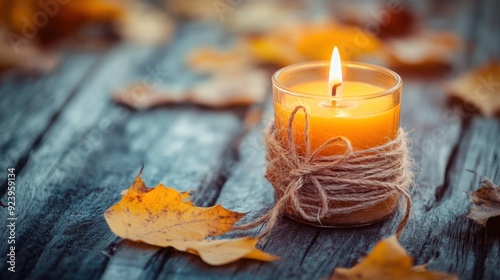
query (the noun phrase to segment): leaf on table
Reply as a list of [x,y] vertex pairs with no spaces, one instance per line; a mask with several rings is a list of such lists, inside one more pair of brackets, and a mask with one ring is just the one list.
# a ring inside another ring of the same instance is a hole
[[218,19],[218,15],[215,10],[214,6],[219,0],[212,1],[200,0],[188,0],[190,1],[183,0],[164,0],[162,1],[170,13],[176,16],[193,20],[211,20]]
[[262,62],[284,66],[299,62],[311,60],[330,60],[334,46],[338,47],[343,59],[351,60],[373,55],[380,49],[380,41],[376,38],[368,36],[359,27],[345,26],[334,23],[300,23],[276,28],[262,35],[249,37],[247,40],[254,56]]
[[[11,31],[19,37],[29,41],[34,40],[38,40],[44,42],[50,42],[65,37],[72,36],[83,27],[93,24],[110,22],[120,17],[124,13],[119,5],[110,1],[102,0],[72,0],[64,4],[60,4],[56,1],[50,5],[50,0],[44,10],[41,8],[38,0],[24,0],[22,1],[8,1],[12,4],[5,5],[6,9],[3,11],[8,15],[3,20],[7,27]],[[2,2],[7,0],[0,0]]]
[[261,35],[255,36],[251,36],[245,37],[251,52],[256,61],[266,64],[271,64],[279,66],[285,66],[299,62],[306,61],[307,57],[299,52],[297,48],[297,44],[302,32],[302,27],[297,25],[288,25],[275,28]]
[[249,49],[245,43],[240,41],[236,43],[231,47],[227,49],[219,49],[208,47],[201,47],[194,50],[188,55],[187,64],[190,69],[200,73],[210,74],[216,72],[227,72],[252,67],[254,67],[254,62]]
[[110,229],[117,235],[122,238],[134,241],[139,241],[162,247],[174,247],[175,249],[200,256],[203,261],[211,265],[223,265],[244,258],[266,261],[271,261],[277,258],[254,248],[259,239],[253,238],[221,239],[214,240],[208,239],[231,231],[235,223],[246,215],[228,210],[219,205],[211,207],[197,207],[189,199],[189,193],[176,191],[161,184],[152,189],[146,187],[139,174],[131,186],[118,203],[107,209],[104,215]]
[[454,33],[443,31],[420,31],[412,35],[385,41],[384,45],[385,55],[388,62],[392,67],[422,68],[429,69],[443,67],[447,67],[451,65],[456,54],[462,45],[461,39]]
[[175,31],[176,25],[174,21],[167,14],[152,6],[139,1],[133,1],[124,5],[124,15],[115,21],[115,25],[118,33],[122,38],[131,43],[141,45],[156,45],[167,42],[171,38]]
[[273,1],[249,1],[230,12],[223,13],[223,23],[226,28],[233,32],[241,33],[260,34],[268,31],[279,26],[285,26],[303,21],[300,13],[304,8],[304,2],[295,0],[295,1],[288,0],[279,2]]
[[0,73],[4,72],[13,68],[15,68],[23,72],[30,74],[44,74],[50,72],[55,69],[58,65],[59,60],[55,54],[49,51],[43,51],[30,44],[25,45],[21,47],[15,47],[8,41],[7,32],[0,27]]
[[368,255],[352,268],[336,268],[331,276],[330,280],[365,279],[383,279],[388,280],[411,279],[434,279],[438,280],[449,279],[459,279],[454,275],[426,270],[425,266],[422,265],[414,266],[412,258],[407,253],[399,243],[396,237],[392,236],[379,242]]
[[462,75],[450,82],[446,87],[449,94],[475,106],[483,115],[491,117],[500,111],[500,63],[496,62],[492,62]]
[[72,43],[79,47],[79,45],[91,46],[105,43],[105,40],[112,41],[118,37],[134,43],[151,45],[166,42],[174,32],[175,25],[172,19],[161,9],[149,4],[145,1],[129,0],[72,0],[61,5],[56,1],[52,2],[48,1],[46,8],[40,8],[40,1],[34,0],[12,1],[8,6],[1,2],[7,0],[0,0],[0,7],[6,7],[5,12],[7,16],[2,20],[21,45],[28,41],[32,43],[46,43],[59,42],[66,38],[67,43]]
[[417,20],[415,15],[401,3],[395,1],[392,3],[386,1],[383,6],[379,1],[372,1],[360,3],[353,2],[339,3],[333,3],[331,8],[335,18],[344,23],[361,27],[372,35],[383,38],[403,36],[409,35],[414,32],[417,26]]
[[162,89],[152,89],[147,87],[142,84],[134,84],[126,89],[115,92],[113,99],[117,102],[136,109],[145,109],[164,105],[190,102],[194,104],[215,108],[222,108],[234,106],[244,106],[262,102],[265,98],[268,88],[268,78],[264,71],[255,69],[245,71],[223,72],[213,74],[210,77],[186,90],[181,92]]
[[312,24],[304,27],[302,36],[299,39],[297,47],[300,53],[304,54],[310,60],[330,60],[334,47],[337,46],[341,54],[343,60],[358,60],[364,56],[373,55],[380,50],[381,44],[377,38],[369,36],[359,27],[347,26],[334,23],[326,24]]
[[472,193],[467,193],[472,200],[474,204],[469,210],[467,218],[471,219],[480,224],[486,227],[488,220],[495,217],[500,217],[500,187],[493,183],[489,178],[483,177],[483,180],[481,188]]

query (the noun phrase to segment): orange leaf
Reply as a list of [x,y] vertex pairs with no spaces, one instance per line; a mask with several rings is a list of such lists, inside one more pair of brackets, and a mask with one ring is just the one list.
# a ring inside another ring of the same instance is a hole
[[459,98],[466,102],[470,103],[477,107],[483,115],[493,117],[500,109],[500,63],[496,62],[497,63],[489,63],[459,77],[449,83],[447,89],[449,94]]
[[228,210],[219,205],[211,207],[197,207],[190,201],[188,193],[182,193],[161,184],[150,190],[138,175],[131,187],[127,190],[120,201],[104,213],[105,218],[112,231],[121,238],[144,242],[153,245],[164,247],[173,247],[179,250],[198,255],[207,263],[213,265],[220,265],[230,263],[242,258],[247,258],[265,261],[270,261],[277,258],[254,248],[259,239],[250,238],[207,240],[206,238],[220,235],[231,231],[234,224],[242,218],[245,214]]
[[330,60],[334,47],[337,46],[344,60],[354,60],[366,55],[373,54],[380,49],[380,43],[377,38],[369,36],[358,27],[345,26],[333,24],[329,24],[327,25],[317,25],[306,26],[303,35],[299,40],[297,48],[298,48],[299,52],[313,60]]
[[331,280],[351,279],[383,279],[388,280],[411,279],[419,280],[428,279],[441,279],[459,279],[454,275],[447,274],[431,271],[427,271],[423,265],[413,266],[413,262],[411,258],[401,246],[395,236],[393,236],[379,242],[367,256],[360,262],[352,268],[336,268],[333,273]]

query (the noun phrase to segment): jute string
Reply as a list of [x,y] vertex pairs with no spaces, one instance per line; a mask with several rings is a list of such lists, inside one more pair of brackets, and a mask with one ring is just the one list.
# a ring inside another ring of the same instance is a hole
[[[403,196],[405,213],[398,226],[396,234],[400,236],[410,216],[412,202],[409,191],[413,183],[413,163],[409,146],[409,139],[407,133],[400,128],[397,138],[383,145],[364,150],[354,150],[349,139],[341,136],[335,137],[322,144],[317,150],[311,151],[309,135],[309,117],[304,106],[299,106],[291,113],[288,123],[286,140],[282,135],[271,123],[265,131],[265,143],[267,147],[267,166],[266,177],[275,189],[275,205],[263,216],[251,223],[236,227],[241,230],[250,229],[267,223],[263,236],[270,232],[286,209],[291,209],[299,219],[322,225],[322,218],[337,215],[347,215],[355,211],[372,209],[376,205],[394,197]],[[303,110],[305,118],[305,129],[304,133],[305,153],[298,154],[293,135],[293,122],[299,110]],[[324,149],[335,145],[344,148],[344,153],[340,155],[323,156],[319,155]]]

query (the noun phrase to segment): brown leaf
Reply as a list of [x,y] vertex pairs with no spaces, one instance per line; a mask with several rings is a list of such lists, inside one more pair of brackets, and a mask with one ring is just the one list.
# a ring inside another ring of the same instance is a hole
[[500,217],[500,187],[494,184],[489,178],[483,177],[484,180],[480,189],[476,190],[474,193],[468,193],[472,200],[474,204],[469,210],[467,217],[484,226],[485,226],[490,218]]
[[107,210],[104,214],[106,221],[113,232],[121,238],[144,242],[153,245],[164,247],[173,247],[178,250],[198,255],[207,263],[213,265],[223,265],[244,258],[266,261],[271,261],[277,258],[254,248],[259,239],[247,238],[210,240],[206,238],[217,236],[231,231],[234,224],[242,218],[245,214],[234,212],[226,209],[219,205],[211,207],[196,207],[189,199],[189,193],[182,193],[161,184],[150,190],[138,175],[134,182],[119,202]]
[[366,257],[352,268],[336,268],[331,276],[330,280],[353,279],[382,279],[389,280],[412,279],[418,280],[427,279],[459,279],[454,275],[441,273],[426,270],[425,265],[414,266],[411,258],[401,246],[395,236],[393,236],[379,242]]
[[391,67],[400,67],[432,69],[438,67],[445,67],[451,65],[456,54],[462,45],[461,40],[455,33],[442,31],[424,31],[422,30],[412,35],[395,39],[387,40],[385,44],[385,54]]
[[360,3],[353,2],[339,3],[335,3],[332,5],[332,9],[336,18],[345,23],[358,26],[375,36],[384,38],[410,35],[415,30],[417,23],[415,15],[401,3],[395,1],[391,2],[385,0],[382,6],[380,2],[373,1]]
[[10,69],[15,68],[23,72],[30,74],[45,74],[55,69],[58,65],[58,58],[54,53],[46,51],[42,51],[31,44],[28,44],[21,46],[12,45],[6,31],[0,28],[0,73],[4,72]]
[[491,117],[500,111],[500,63],[496,62],[492,62],[462,75],[450,82],[447,86],[447,92],[452,96],[459,98],[468,103],[470,103],[477,107],[482,114],[486,116]]
[[190,102],[199,105],[215,108],[222,108],[243,105],[241,106],[262,102],[265,98],[268,88],[269,81],[267,75],[262,70],[252,69],[254,70],[215,73],[207,79],[182,92],[177,92],[160,89],[151,89],[141,84],[134,84],[126,89],[117,91],[113,97],[115,101],[136,109],[143,109],[155,107],[163,105]]

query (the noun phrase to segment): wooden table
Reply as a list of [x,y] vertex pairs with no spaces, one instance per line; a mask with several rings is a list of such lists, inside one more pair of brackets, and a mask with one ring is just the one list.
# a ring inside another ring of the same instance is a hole
[[[161,85],[184,86],[200,78],[186,70],[184,55],[201,44],[225,44],[228,38],[220,31],[201,23],[184,22],[170,45],[152,49],[119,45],[105,52],[65,53],[59,70],[42,77],[18,77],[12,74],[2,78],[0,85],[0,126],[2,130],[0,138],[0,193],[5,203],[7,184],[7,168],[15,168],[17,192],[16,273],[7,272],[7,231],[5,225],[8,211],[0,210],[2,224],[0,268],[2,279],[195,279],[317,279],[328,276],[335,267],[350,267],[379,240],[393,234],[401,213],[384,222],[358,229],[322,229],[301,224],[285,218],[270,235],[261,240],[259,247],[282,258],[278,261],[270,263],[246,260],[219,267],[209,267],[197,257],[170,249],[162,249],[121,240],[110,231],[103,217],[103,212],[120,199],[120,192],[129,186],[144,162],[143,178],[150,187],[160,182],[180,190],[193,190],[196,205],[209,206],[217,203],[236,211],[249,212],[246,222],[268,210],[273,202],[273,190],[264,178],[263,125],[272,118],[270,102],[249,107],[226,110],[212,110],[189,105],[172,106],[144,111],[133,111],[111,102],[109,92],[132,81],[153,78]],[[401,125],[412,132],[413,154],[418,165],[417,188],[413,190],[413,210],[411,219],[400,241],[418,264],[429,262],[429,269],[457,273],[462,279],[500,279],[500,235],[498,227],[484,228],[464,217],[472,201],[464,194],[479,187],[479,178],[465,169],[471,169],[500,183],[500,120],[483,118],[462,103],[450,103],[443,91],[442,83],[466,70],[500,56],[500,21],[498,0],[469,1],[421,1],[413,4],[427,26],[453,29],[466,39],[465,55],[460,55],[452,71],[443,76],[421,77],[403,74],[404,88]],[[244,126],[244,120],[265,110],[263,120],[256,126]],[[230,236],[241,236],[245,233],[235,233]],[[246,234],[257,234],[257,229]]]

